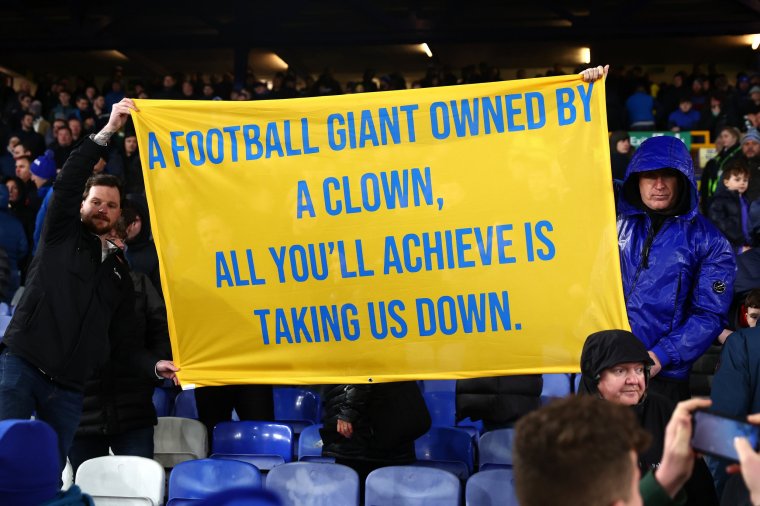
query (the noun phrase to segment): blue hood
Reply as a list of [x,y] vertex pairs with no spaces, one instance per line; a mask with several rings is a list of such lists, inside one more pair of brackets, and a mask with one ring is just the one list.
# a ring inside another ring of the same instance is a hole
[[682,176],[678,190],[688,189],[689,195],[688,212],[683,215],[688,218],[694,217],[697,213],[699,200],[692,158],[684,143],[678,138],[671,136],[659,136],[646,139],[635,152],[627,169],[623,185],[622,197],[619,206],[620,212],[624,214],[634,214],[643,212],[638,187],[638,173],[667,168],[677,170]]

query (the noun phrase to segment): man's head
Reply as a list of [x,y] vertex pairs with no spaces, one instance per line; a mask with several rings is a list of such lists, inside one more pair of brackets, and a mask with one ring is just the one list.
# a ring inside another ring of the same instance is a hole
[[760,133],[755,129],[750,129],[747,133],[742,140],[741,149],[747,159],[751,159],[756,157],[760,155]]
[[100,174],[89,177],[85,186],[80,212],[81,221],[91,232],[97,235],[102,235],[110,231],[114,224],[121,214],[122,191],[120,181],[115,176],[107,174]]
[[559,497],[562,504],[572,506],[614,506],[642,505],[642,500],[638,489],[639,473],[637,453],[646,449],[652,437],[641,428],[630,408],[599,400],[589,395],[561,399],[523,417],[517,422],[513,451],[514,474],[517,496],[521,506],[540,506],[557,503]]
[[723,183],[726,188],[731,191],[736,191],[743,194],[747,189],[750,176],[750,172],[745,160],[740,158],[738,159],[733,159],[725,168],[721,177]]
[[627,170],[622,192],[624,202],[638,209],[665,215],[685,215],[697,212],[698,196],[694,174],[694,165],[691,155],[683,142],[676,137],[663,135],[649,138],[642,142],[634,153]]
[[32,131],[34,127],[34,114],[30,111],[26,111],[23,115],[21,119],[21,126],[24,131]]
[[644,398],[649,380],[649,368],[654,364],[643,343],[631,332],[623,330],[606,330],[591,334],[585,341],[581,356],[581,380],[578,393],[592,395],[617,404],[628,405],[636,405]]
[[666,211],[672,209],[675,205],[678,199],[680,189],[679,184],[680,179],[677,171],[673,169],[665,168],[657,170],[647,171],[639,173],[639,190],[643,204],[648,208],[654,211]]
[[22,180],[23,182],[27,182],[31,180],[31,173],[30,169],[31,165],[31,158],[28,156],[21,156],[15,160],[15,172],[16,176]]
[[73,140],[71,129],[67,126],[61,126],[56,133],[56,141],[59,146],[64,147],[70,146],[72,144]]
[[686,96],[685,96],[680,99],[679,104],[679,109],[684,113],[688,113],[692,108],[692,101],[690,97]]
[[68,126],[73,140],[78,140],[81,136],[83,127],[80,119],[73,117],[68,120]]
[[127,155],[133,155],[137,151],[138,147],[137,140],[135,134],[129,134],[125,135],[124,142],[124,150]]
[[76,99],[75,104],[77,108],[78,109],[83,112],[86,112],[89,108],[89,101],[87,97],[82,95],[78,95]]
[[31,151],[23,142],[19,141],[12,149],[12,154],[15,159],[26,156],[27,157],[31,157]]
[[34,160],[30,167],[31,175],[32,180],[39,189],[48,181],[54,178],[57,171],[53,150],[47,150],[43,155]]
[[745,300],[744,305],[746,309],[746,313],[745,314],[749,327],[755,327],[760,317],[760,289],[755,289],[750,291]]
[[63,90],[59,92],[58,97],[60,104],[64,106],[69,106],[70,104],[71,96],[69,92],[64,90]]

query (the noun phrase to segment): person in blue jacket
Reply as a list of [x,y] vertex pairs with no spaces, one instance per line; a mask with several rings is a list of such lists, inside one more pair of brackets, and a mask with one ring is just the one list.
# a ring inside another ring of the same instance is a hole
[[698,212],[698,194],[691,155],[681,140],[673,137],[662,136],[649,139],[642,143],[629,164],[618,200],[618,238],[624,294],[631,331],[642,340],[653,360],[651,389],[677,402],[690,397],[688,378],[692,364],[703,354],[725,326],[727,313],[732,299],[735,274],[735,260],[730,244],[708,219]]

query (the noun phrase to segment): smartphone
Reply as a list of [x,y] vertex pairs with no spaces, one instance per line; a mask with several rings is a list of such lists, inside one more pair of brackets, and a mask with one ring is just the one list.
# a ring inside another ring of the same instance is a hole
[[725,459],[734,462],[738,462],[739,458],[734,446],[734,437],[746,437],[753,449],[757,450],[760,442],[760,426],[752,425],[744,419],[704,410],[696,410],[693,417],[693,434],[691,444],[693,449],[697,452]]

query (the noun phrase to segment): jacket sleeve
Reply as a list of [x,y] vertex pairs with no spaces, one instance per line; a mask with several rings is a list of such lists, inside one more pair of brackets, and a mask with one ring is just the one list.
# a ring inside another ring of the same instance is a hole
[[677,366],[692,363],[703,354],[727,324],[726,316],[732,300],[735,275],[735,258],[729,242],[715,230],[706,229],[698,245],[700,262],[696,265],[697,272],[695,276],[689,302],[687,303],[684,316],[679,325],[675,325],[670,333],[659,340],[651,350],[657,357],[663,368],[670,364]]
[[713,402],[712,409],[727,414],[735,416],[744,416],[750,413],[752,397],[752,386],[750,382],[750,374],[748,360],[748,352],[746,347],[747,337],[744,331],[736,331],[728,337],[721,352],[719,366],[713,380],[711,396]]
[[147,300],[146,309],[146,347],[154,356],[163,359],[171,360],[172,354],[169,337],[166,308],[163,300],[149,279],[143,275],[143,282]]
[[[748,337],[744,331],[733,332],[727,339],[722,350],[718,369],[714,377],[711,392],[712,405],[711,409],[733,416],[745,416],[750,413],[752,400],[752,388],[749,368],[748,351],[746,346]],[[727,464],[719,458],[707,457],[706,461],[718,490],[722,491],[728,476],[725,469]]]
[[109,329],[109,338],[112,348],[112,359],[122,363],[134,370],[136,374],[147,379],[157,379],[155,367],[159,359],[146,349],[136,334],[135,294],[130,276],[126,276],[129,286],[111,321]]
[[349,384],[345,386],[346,392],[345,401],[339,406],[338,413],[338,418],[345,421],[354,423],[359,418],[366,413],[368,403],[370,394],[370,385],[358,384]]
[[741,231],[737,234],[732,234],[731,225],[732,217],[730,207],[730,203],[724,198],[714,198],[708,208],[708,216],[711,222],[731,241],[738,241],[742,240]]
[[101,156],[106,156],[107,148],[98,144],[86,137],[81,144],[74,150],[66,161],[54,185],[55,192],[52,197],[46,214],[45,235],[42,240],[51,243],[70,237],[70,227],[77,224],[80,219],[80,209],[82,201],[82,195],[86,181],[92,174],[93,166]]

